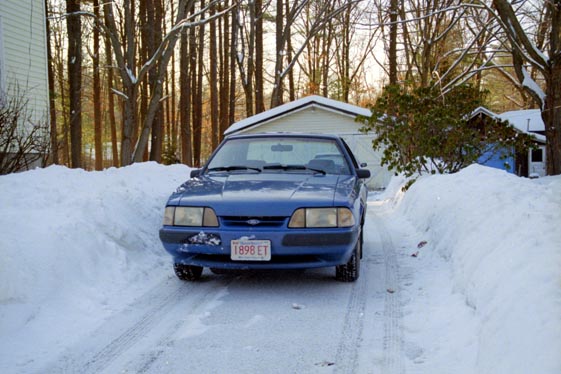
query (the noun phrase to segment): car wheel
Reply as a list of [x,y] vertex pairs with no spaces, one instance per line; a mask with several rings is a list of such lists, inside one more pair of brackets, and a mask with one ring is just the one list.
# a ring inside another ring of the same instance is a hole
[[175,263],[174,268],[175,273],[178,278],[185,281],[194,281],[199,280],[201,276],[203,271],[203,267],[188,265],[186,265]]
[[358,239],[353,254],[347,263],[343,265],[336,266],[336,280],[344,282],[352,282],[356,281],[359,277],[360,271],[360,260],[362,249],[362,244],[360,238]]

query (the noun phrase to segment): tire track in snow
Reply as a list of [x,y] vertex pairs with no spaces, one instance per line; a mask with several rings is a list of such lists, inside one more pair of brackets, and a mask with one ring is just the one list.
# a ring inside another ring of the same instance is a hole
[[367,263],[363,257],[361,264],[361,270],[359,279],[353,284],[346,311],[343,327],[342,337],[336,355],[334,373],[355,373],[359,362],[358,357],[362,339],[362,334],[367,297],[368,274],[368,270],[366,269]]
[[[216,287],[205,287],[201,284],[180,283],[166,279],[157,285],[124,310],[111,317],[89,336],[85,341],[79,342],[75,350],[71,349],[56,362],[42,372],[55,373],[70,373],[79,372],[85,374],[102,372],[138,341],[149,334],[154,326],[162,320],[168,312],[180,302],[191,301],[204,298],[208,294],[216,291]],[[194,303],[193,309],[200,304]],[[137,312],[139,316],[134,316]]]
[[373,215],[369,217],[374,220],[379,230],[385,267],[385,287],[386,291],[385,295],[384,318],[384,333],[383,346],[384,350],[382,374],[401,374],[405,373],[405,364],[403,360],[403,350],[402,311],[399,288],[399,267],[395,248],[390,234],[382,220]]
[[[159,333],[160,337],[151,344],[158,349],[148,351],[140,356],[136,356],[124,366],[121,372],[131,372],[139,374],[154,372],[161,372],[159,369],[153,370],[153,366],[160,360],[162,355],[166,353],[166,348],[173,345],[175,338],[174,336],[189,320],[184,318],[179,318],[166,329]],[[228,285],[232,283],[236,278],[232,277],[228,279],[214,279],[210,285],[212,288],[210,292],[205,292],[199,299],[199,303],[191,303],[189,308],[180,309],[182,314],[190,316],[195,315],[205,309],[209,303],[215,302],[223,296],[220,291],[224,291]]]

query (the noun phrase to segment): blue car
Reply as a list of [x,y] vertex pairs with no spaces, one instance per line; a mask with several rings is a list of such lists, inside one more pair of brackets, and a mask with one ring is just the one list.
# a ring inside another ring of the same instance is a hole
[[347,144],[339,136],[314,134],[268,133],[231,136],[223,141],[203,168],[192,170],[191,177],[170,196],[165,209],[163,226],[160,230],[160,238],[166,251],[173,256],[175,274],[182,280],[194,281],[200,278],[205,266],[217,274],[230,269],[300,269],[324,267],[335,267],[336,280],[354,282],[359,276],[362,253],[362,229],[366,213],[367,190],[363,180],[371,175],[367,169],[361,169]]

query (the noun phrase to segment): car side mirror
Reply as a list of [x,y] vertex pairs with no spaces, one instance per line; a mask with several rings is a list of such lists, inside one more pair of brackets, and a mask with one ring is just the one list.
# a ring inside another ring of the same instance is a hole
[[357,174],[358,178],[363,179],[365,179],[370,178],[371,174],[370,170],[366,169],[356,169]]
[[190,175],[191,178],[195,178],[201,175],[201,169],[193,169],[195,170],[191,170]]

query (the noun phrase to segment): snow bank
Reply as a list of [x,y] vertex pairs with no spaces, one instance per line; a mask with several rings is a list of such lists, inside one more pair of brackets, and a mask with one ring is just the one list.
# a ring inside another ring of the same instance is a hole
[[0,335],[15,332],[38,315],[68,313],[71,320],[74,315],[78,324],[90,314],[101,313],[104,305],[120,305],[116,300],[126,296],[128,288],[145,285],[147,280],[162,276],[162,272],[169,271],[169,258],[164,252],[158,237],[165,202],[170,193],[188,177],[189,169],[183,165],[166,167],[153,163],[145,163],[119,169],[110,169],[103,172],[89,172],[57,166],[0,177],[0,307]]
[[473,308],[476,316],[479,320],[477,366],[476,373],[521,373],[558,374],[561,363],[561,176],[531,180],[517,177],[495,169],[474,165],[456,174],[422,177],[410,188],[399,205],[397,213],[405,215],[421,232],[425,232],[435,249],[452,263],[455,290],[465,296],[466,303]]

